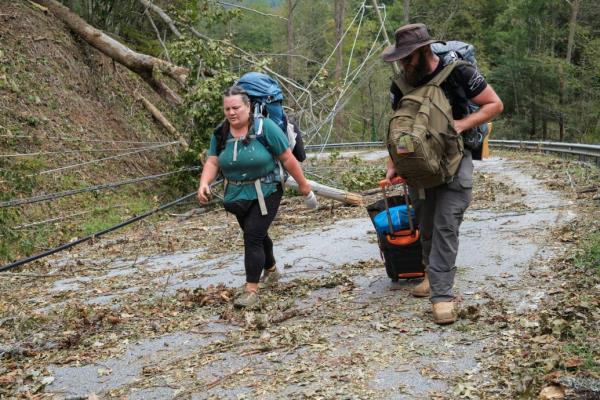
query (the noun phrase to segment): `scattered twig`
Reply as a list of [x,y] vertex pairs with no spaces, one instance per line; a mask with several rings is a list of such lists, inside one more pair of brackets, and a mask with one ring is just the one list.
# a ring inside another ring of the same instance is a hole
[[173,271],[171,271],[168,276],[164,286],[159,300],[159,304],[162,306],[165,293],[168,286],[171,278],[173,274]]
[[256,13],[260,15],[279,18],[280,19],[287,21],[287,18],[279,15],[267,13],[248,7],[239,4],[235,4],[228,2],[217,0],[217,3],[227,6],[235,8],[237,8]]
[[574,183],[570,174],[568,170],[566,171],[565,172],[569,180],[570,185],[573,191],[577,190],[575,188],[575,187]]
[[172,61],[170,55],[166,46],[160,35],[160,33],[157,27],[154,22],[152,17],[149,12],[146,9],[144,13],[146,15],[148,19],[156,34],[156,36],[164,51],[167,59],[171,64]]
[[366,196],[381,193],[381,189],[379,188],[372,188],[374,189],[369,189],[364,191],[360,193],[361,195]]
[[590,193],[595,192],[599,189],[598,188],[597,186],[591,186],[589,187],[583,188],[578,190],[577,193],[581,194],[586,193]]
[[305,316],[311,313],[311,309],[309,308],[299,309],[295,308],[297,309],[290,309],[282,312],[273,317],[268,320],[272,323],[280,323],[295,317],[298,316]]
[[34,2],[30,0],[29,1],[29,3],[36,8],[46,13],[48,12],[48,8]]
[[247,368],[249,367],[252,362],[248,362],[245,366],[230,373],[222,376],[207,384],[206,386],[209,390],[217,386],[223,381],[241,372]]
[[371,282],[370,281],[369,287],[372,287],[372,285],[381,280],[382,278],[383,280],[383,276],[381,276],[377,278]]
[[336,264],[328,260],[316,257],[310,256],[305,256],[297,258],[291,264],[295,266],[298,261],[305,259],[311,259],[324,262],[330,265],[335,266]]

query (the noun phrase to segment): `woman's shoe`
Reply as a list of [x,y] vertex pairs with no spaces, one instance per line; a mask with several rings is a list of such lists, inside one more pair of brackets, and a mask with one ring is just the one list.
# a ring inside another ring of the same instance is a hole
[[234,300],[234,306],[238,308],[247,308],[251,307],[255,305],[259,302],[259,297],[257,291],[245,291]]
[[265,269],[262,276],[260,280],[262,284],[263,283],[267,286],[274,284],[278,282],[281,276],[280,272],[278,271],[276,267],[274,267],[270,270]]

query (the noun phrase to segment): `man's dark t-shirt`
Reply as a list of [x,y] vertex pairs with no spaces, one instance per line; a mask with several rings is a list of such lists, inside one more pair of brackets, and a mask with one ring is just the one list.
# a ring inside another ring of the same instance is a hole
[[[468,100],[480,94],[487,86],[485,79],[475,66],[468,64],[462,64],[455,67],[451,74],[441,85],[451,105],[454,119],[461,119],[469,114]],[[393,81],[390,88],[392,99],[392,107],[395,111],[403,94]],[[424,77],[416,86],[422,86],[428,82],[444,68],[444,64],[440,61],[436,69],[430,74]],[[481,160],[481,149],[477,149],[472,152],[473,159],[477,160]]]
[[[445,93],[452,107],[454,119],[461,119],[469,113],[468,108],[468,100],[480,94],[487,86],[485,79],[475,66],[468,64],[464,64],[455,67],[451,74],[441,86]],[[402,92],[393,81],[390,90],[392,97],[392,107],[395,111],[402,96]],[[436,70],[422,79],[416,86],[420,86],[428,82],[445,67],[440,60]]]

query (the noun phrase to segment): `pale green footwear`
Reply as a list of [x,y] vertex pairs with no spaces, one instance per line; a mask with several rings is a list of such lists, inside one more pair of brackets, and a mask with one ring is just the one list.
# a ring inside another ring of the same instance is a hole
[[260,282],[268,286],[272,285],[278,282],[281,276],[281,273],[277,270],[276,266],[274,270],[263,270],[263,274],[260,280]]
[[234,300],[234,306],[238,308],[246,308],[251,307],[255,305],[259,302],[259,297],[256,291],[249,292],[245,291]]

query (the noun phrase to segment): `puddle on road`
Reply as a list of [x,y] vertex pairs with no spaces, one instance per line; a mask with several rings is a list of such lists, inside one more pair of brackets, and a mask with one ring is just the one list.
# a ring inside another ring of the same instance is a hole
[[[325,320],[319,333],[333,349],[321,351],[299,348],[278,357],[242,356],[233,352],[220,352],[220,360],[205,367],[201,372],[205,379],[226,376],[238,367],[255,362],[265,371],[278,372],[297,362],[335,360],[341,357],[340,348],[348,352],[374,353],[381,352],[382,358],[365,364],[364,373],[372,376],[369,387],[378,397],[402,399],[425,398],[432,392],[448,391],[447,381],[477,369],[477,359],[487,339],[475,339],[467,332],[460,332],[457,327],[438,327],[431,322],[427,300],[410,298],[408,292],[414,282],[391,283],[382,269],[369,271],[354,280],[353,302],[346,311],[355,317],[347,319],[343,325],[330,325]],[[486,210],[468,211],[463,225],[457,266],[456,291],[463,294],[465,304],[477,304],[479,294],[483,292],[508,301],[516,311],[534,307],[544,295],[538,288],[519,288],[517,283],[528,270],[530,262],[542,252],[546,258],[553,252],[544,247],[544,239],[555,225],[569,219],[568,203],[501,159],[491,159],[477,165],[477,169],[489,173],[522,190],[525,195],[519,199],[529,207],[522,215]],[[284,270],[284,280],[324,275],[344,264],[380,258],[372,225],[365,212],[365,218],[340,221],[319,231],[294,234],[274,244],[279,266],[291,266]],[[128,384],[137,379],[148,362],[158,364],[170,362],[180,354],[198,352],[213,339],[186,333],[180,333],[130,347],[126,356],[87,366],[75,367],[52,367],[56,382],[46,390],[80,394],[94,392],[98,393]],[[175,269],[167,284],[166,276],[154,282],[171,293],[180,288],[192,288],[221,283],[231,286],[241,286],[244,281],[242,255],[237,255],[206,261],[197,259],[199,251],[157,256],[139,260],[137,264],[151,270]],[[323,384],[336,385],[341,376],[331,374],[304,384],[290,383],[265,398],[277,398],[311,392],[311,384],[316,393]],[[252,392],[255,388],[250,382],[231,388],[226,385],[193,394],[191,398],[206,398],[210,395],[234,399],[239,395]],[[168,386],[134,392],[130,398],[148,399],[170,397],[173,393]],[[308,307],[335,295],[334,291],[319,290],[298,303]],[[61,281],[54,290],[73,289],[80,279]],[[109,376],[98,376],[100,365],[113,371]],[[198,279],[184,279],[189,272],[202,273]],[[354,332],[368,332],[364,337],[347,336]],[[163,344],[166,339],[172,343],[165,353]],[[92,296],[89,302],[97,302],[103,296]],[[392,327],[388,326],[391,319],[400,321]],[[405,322],[406,331],[397,327]]]

